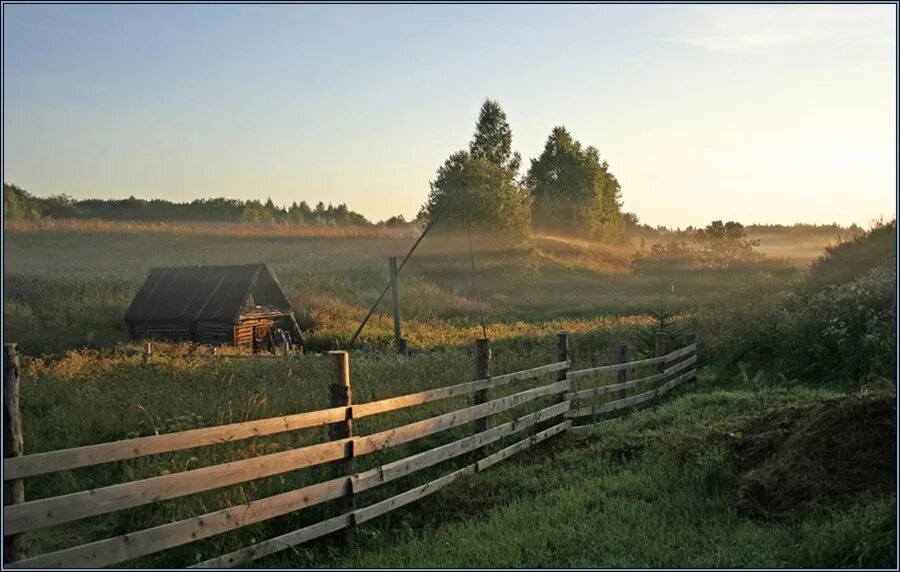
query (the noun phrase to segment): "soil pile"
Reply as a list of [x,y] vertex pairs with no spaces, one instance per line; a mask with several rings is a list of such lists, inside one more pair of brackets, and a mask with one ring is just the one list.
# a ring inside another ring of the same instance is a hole
[[816,504],[825,501],[854,501],[892,489],[895,483],[896,397],[892,394],[847,395],[810,406],[780,409],[746,421],[733,434],[738,437],[735,447],[736,463],[739,474],[738,504],[755,515],[771,518],[783,517],[802,505]]

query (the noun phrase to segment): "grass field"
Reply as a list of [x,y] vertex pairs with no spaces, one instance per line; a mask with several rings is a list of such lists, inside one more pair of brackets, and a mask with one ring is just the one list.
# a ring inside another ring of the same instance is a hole
[[[325,407],[328,362],[317,352],[342,347],[388,279],[387,256],[403,256],[416,237],[405,231],[282,231],[268,227],[213,227],[206,225],[135,225],[87,221],[6,225],[4,248],[4,337],[19,344],[23,359],[22,403],[27,453],[265,417]],[[890,497],[799,508],[788,520],[771,521],[739,512],[729,505],[738,484],[727,447],[706,439],[735,419],[798,403],[814,403],[836,395],[824,389],[738,387],[709,370],[692,393],[656,411],[561,439],[438,493],[426,501],[361,527],[351,549],[330,538],[259,562],[261,566],[835,566],[887,563],[886,517],[896,502]],[[510,248],[476,236],[477,283],[493,348],[492,371],[496,375],[553,361],[553,333],[568,330],[575,368],[612,362],[616,344],[627,343],[634,358],[652,355],[657,313],[673,314],[667,323],[669,347],[677,347],[686,331],[699,331],[703,352],[713,350],[717,334],[705,317],[790,285],[816,251],[806,242],[795,252],[773,238],[779,257],[740,272],[699,272],[661,277],[630,274],[632,245],[614,247],[562,237],[536,236],[527,248]],[[207,358],[189,345],[156,344],[154,357],[146,365],[127,342],[121,316],[150,268],[157,266],[265,262],[275,271],[307,332],[307,354],[291,359]],[[470,380],[473,373],[473,340],[482,333],[467,241],[462,237],[428,237],[403,272],[401,294],[405,336],[411,340],[412,356],[397,356],[391,350],[390,303],[384,303],[351,353],[354,401],[361,402]],[[294,488],[323,478],[320,470],[310,469],[28,534],[29,550],[38,553],[195,515]],[[63,473],[27,482],[30,499],[239,459],[312,442],[322,436],[303,432]],[[137,566],[183,566],[332,515],[334,507],[324,505],[130,563]],[[466,403],[462,398],[358,424],[362,434],[452,410]],[[371,502],[449,470],[445,464],[374,493]],[[391,450],[400,457],[459,437],[467,428]],[[72,350],[91,329],[97,350]],[[392,458],[367,459],[372,466]]]
[[[387,256],[403,256],[416,238],[406,231],[253,227],[219,225],[133,224],[98,221],[7,223],[4,250],[4,333],[21,344],[21,352],[32,355],[64,351],[85,340],[88,329],[100,346],[124,342],[127,337],[121,317],[150,268],[157,266],[265,262],[274,270],[299,314],[301,326],[311,328],[309,348],[319,350],[343,345],[388,280]],[[749,274],[695,273],[676,277],[630,275],[632,246],[613,247],[571,238],[536,236],[531,247],[512,249],[476,237],[477,284],[492,340],[542,336],[562,328],[579,333],[606,331],[643,323],[652,312],[683,313],[728,302],[736,291],[746,287],[776,289],[797,272],[797,255],[808,261],[813,255],[806,245],[793,259],[772,259]],[[471,343],[479,330],[478,307],[467,242],[464,237],[434,237],[425,240],[402,273],[401,303],[406,334],[414,348],[424,350]],[[386,347],[391,335],[389,298],[364,331],[362,342]]]

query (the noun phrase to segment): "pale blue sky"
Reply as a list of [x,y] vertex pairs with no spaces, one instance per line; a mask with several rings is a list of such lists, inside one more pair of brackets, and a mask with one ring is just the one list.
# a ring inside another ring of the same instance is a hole
[[64,193],[80,198],[141,196],[183,200],[205,197],[271,198],[280,205],[296,200],[344,202],[375,221],[399,213],[414,217],[439,164],[469,142],[480,105],[487,96],[499,100],[512,124],[514,148],[527,160],[538,155],[552,127],[564,124],[582,143],[596,145],[622,184],[625,207],[648,223],[681,226],[725,219],[755,222],[867,223],[873,218],[894,216],[896,180],[896,9],[894,5],[639,5],[479,5],[407,6],[221,5],[167,6],[4,5],[3,179],[41,195]]

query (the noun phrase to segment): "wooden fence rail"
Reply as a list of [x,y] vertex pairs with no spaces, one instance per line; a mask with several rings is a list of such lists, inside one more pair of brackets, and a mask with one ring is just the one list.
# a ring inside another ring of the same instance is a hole
[[[658,357],[571,372],[566,333],[559,333],[556,342],[556,362],[531,369],[490,377],[486,339],[479,342],[482,350],[475,381],[359,404],[351,402],[348,355],[334,351],[335,381],[340,376],[341,395],[331,399],[334,406],[323,410],[8,458],[4,458],[4,484],[18,483],[29,477],[153,455],[330,425],[329,441],[250,458],[31,501],[20,498],[4,507],[3,524],[4,546],[17,545],[22,533],[328,463],[334,465],[336,478],[198,516],[22,559],[19,553],[4,552],[7,568],[97,567],[113,565],[254,524],[326,502],[343,499],[343,514],[194,565],[198,567],[234,566],[367,521],[418,500],[467,475],[479,472],[541,441],[572,428],[574,418],[619,410],[649,401],[696,375],[696,342]],[[533,434],[435,480],[362,508],[355,507],[355,496],[381,485],[498,442],[529,429]],[[473,395],[473,405],[368,435],[354,435],[350,429],[352,420],[464,395]],[[355,459],[471,423],[477,424],[475,434],[360,472],[353,469]],[[658,373],[629,381],[574,391],[575,381],[655,365]],[[487,390],[552,374],[557,381],[491,399]],[[573,404],[665,380],[669,381],[644,393],[575,409]],[[548,398],[533,411],[489,429],[487,418]],[[5,417],[6,423],[18,422],[18,411]],[[344,425],[347,431],[333,430]]]

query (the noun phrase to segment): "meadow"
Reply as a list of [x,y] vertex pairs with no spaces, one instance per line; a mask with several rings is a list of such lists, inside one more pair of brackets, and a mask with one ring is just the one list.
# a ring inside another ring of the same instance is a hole
[[[416,237],[412,231],[197,224],[137,224],[94,221],[7,223],[4,244],[4,338],[18,343],[23,358],[22,399],[26,453],[37,452],[317,409],[327,405],[328,363],[320,352],[342,348],[388,279],[387,256],[403,256]],[[772,384],[761,378],[735,376],[709,362],[696,388],[661,408],[563,437],[486,473],[473,476],[413,507],[360,527],[350,548],[330,538],[258,562],[262,566],[878,566],[893,559],[887,535],[896,500],[887,494],[802,506],[787,519],[766,519],[731,506],[740,477],[724,434],[737,422],[781,408],[820,403],[847,395],[836,388]],[[669,347],[678,347],[687,331],[699,333],[702,355],[715,356],[732,323],[710,320],[743,304],[777,294],[802,278],[810,261],[836,237],[766,236],[760,248],[771,255],[752,267],[730,272],[703,271],[632,274],[631,261],[636,243],[612,246],[567,237],[535,235],[529,245],[513,247],[475,236],[476,289],[467,237],[428,236],[401,274],[403,333],[410,341],[410,356],[393,353],[389,298],[382,305],[351,352],[354,401],[362,402],[470,380],[474,371],[473,342],[480,335],[479,296],[493,350],[492,373],[499,374],[552,362],[554,333],[567,330],[575,369],[613,362],[617,344],[628,343],[633,358],[652,355],[654,334],[662,317]],[[121,316],[150,268],[157,266],[265,262],[272,268],[294,306],[307,339],[303,354],[288,359],[227,357],[245,352],[230,349],[214,359],[196,345],[155,344],[153,357],[145,364],[138,345],[128,343]],[[27,543],[37,553],[165,522],[284,491],[321,478],[315,468],[29,534]],[[29,499],[233,460],[312,442],[318,435],[292,434],[62,473],[62,478],[34,478],[26,486]],[[183,566],[330,515],[335,508],[325,505],[130,563],[135,566]],[[465,403],[459,399],[359,425],[363,433],[449,411]],[[397,449],[395,456],[423,450],[465,433],[461,430]],[[380,499],[413,483],[405,480],[376,493]],[[548,515],[546,522],[534,523],[534,510]],[[91,331],[93,344],[77,350]]]

